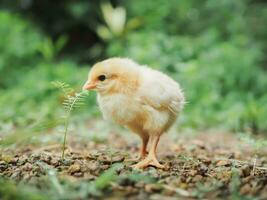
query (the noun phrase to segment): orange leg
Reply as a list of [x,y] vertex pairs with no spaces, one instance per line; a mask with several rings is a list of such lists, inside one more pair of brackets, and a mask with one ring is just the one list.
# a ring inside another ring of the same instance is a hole
[[142,134],[144,135],[140,135],[140,136],[142,140],[142,145],[141,145],[139,154],[137,158],[129,159],[126,160],[128,161],[138,161],[144,159],[148,153],[146,149],[147,149],[147,145],[149,140],[149,135],[147,134]]
[[146,149],[147,149],[147,145],[149,140],[149,136],[147,135],[143,135],[142,138],[142,146],[141,146],[139,155],[138,160],[143,159],[145,158],[148,153]]
[[164,168],[164,166],[160,164],[156,157],[156,151],[157,145],[159,141],[160,137],[160,135],[152,135],[151,138],[151,145],[148,156],[146,158],[135,165],[132,167],[138,169],[145,168],[149,166],[154,166],[158,168]]

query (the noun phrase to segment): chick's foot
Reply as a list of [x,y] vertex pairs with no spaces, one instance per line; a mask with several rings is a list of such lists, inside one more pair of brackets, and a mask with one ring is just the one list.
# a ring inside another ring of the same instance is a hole
[[157,159],[156,157],[152,156],[148,156],[148,157],[136,164],[131,166],[132,167],[135,169],[141,169],[145,168],[149,166],[153,166],[160,169],[164,169],[165,168],[164,165],[160,164]]

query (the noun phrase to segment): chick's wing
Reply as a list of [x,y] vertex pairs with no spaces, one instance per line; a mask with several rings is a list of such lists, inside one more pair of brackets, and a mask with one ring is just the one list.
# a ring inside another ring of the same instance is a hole
[[142,104],[150,106],[157,110],[165,110],[167,109],[176,114],[182,109],[184,103],[184,99],[183,94],[178,84],[174,81],[165,75],[153,70],[148,70],[143,73],[143,79],[139,92],[139,100],[140,100]]

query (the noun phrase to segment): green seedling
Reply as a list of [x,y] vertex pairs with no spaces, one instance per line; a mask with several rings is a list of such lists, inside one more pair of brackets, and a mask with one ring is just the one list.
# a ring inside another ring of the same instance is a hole
[[63,82],[57,81],[52,83],[56,88],[61,89],[61,90],[66,98],[63,103],[63,106],[66,112],[65,116],[64,117],[64,135],[62,149],[62,153],[61,157],[63,161],[64,160],[66,145],[67,140],[67,136],[69,125],[72,112],[74,109],[79,108],[85,104],[85,100],[88,95],[88,93],[89,92],[85,91],[74,93],[74,95],[71,95],[69,94],[74,92],[74,89],[69,86],[70,85]]

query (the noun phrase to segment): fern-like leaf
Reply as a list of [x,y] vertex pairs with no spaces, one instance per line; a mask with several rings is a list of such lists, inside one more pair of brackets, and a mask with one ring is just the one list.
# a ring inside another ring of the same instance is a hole
[[78,93],[76,93],[72,96],[73,95],[69,95],[74,92],[74,89],[70,87],[70,85],[66,83],[58,81],[51,82],[56,88],[61,89],[64,94],[64,95],[66,98],[63,103],[63,107],[64,107],[66,111],[64,127],[64,136],[62,150],[62,159],[64,159],[65,150],[66,144],[66,140],[71,113],[75,108],[78,108],[84,105],[85,103],[86,98],[88,95],[87,91],[83,91]]
[[70,87],[70,85],[64,82],[58,81],[53,81],[52,84],[54,87],[59,89],[63,92],[64,96],[68,96],[70,94],[74,92],[74,89]]
[[84,105],[86,97],[87,97],[87,92],[81,92],[79,93],[75,93],[75,95],[74,96],[70,96],[69,94],[68,98],[63,102],[63,105],[67,112],[71,112],[74,108],[78,108]]

